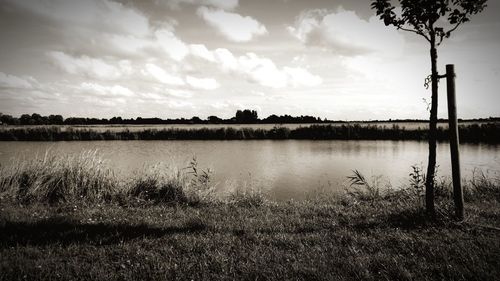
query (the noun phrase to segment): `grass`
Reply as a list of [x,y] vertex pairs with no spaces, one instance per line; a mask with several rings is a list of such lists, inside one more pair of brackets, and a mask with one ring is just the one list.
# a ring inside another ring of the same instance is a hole
[[[276,126],[272,128],[259,128],[243,127],[239,128],[227,127],[209,128],[200,127],[192,129],[186,128],[176,128],[172,127],[159,129],[130,130],[125,127],[120,131],[112,130],[103,131],[97,128],[64,128],[57,126],[17,127],[7,127],[0,130],[0,141],[79,141],[102,140],[245,140],[268,139],[301,139],[324,140],[425,140],[428,136],[428,131],[426,127],[408,128],[397,126],[351,124],[343,125],[333,125],[313,125],[293,128]],[[500,122],[461,125],[459,129],[462,142],[477,142],[500,143]],[[443,141],[448,140],[448,131],[446,127],[438,127],[437,139]]]
[[[44,156],[52,161],[19,162],[17,167],[3,168],[0,172],[2,186],[0,200],[0,280],[212,280],[436,280],[495,280],[500,275],[500,180],[478,172],[464,183],[466,199],[466,220],[459,223],[453,220],[447,181],[439,179],[438,216],[433,221],[424,216],[419,183],[424,180],[418,167],[406,186],[390,188],[376,177],[367,178],[357,171],[351,178],[352,185],[344,195],[334,197],[321,193],[304,201],[272,202],[261,192],[235,188],[235,192],[222,196],[215,196],[209,171],[200,171],[195,160],[184,169],[175,169],[156,166],[145,170],[127,180],[118,181],[96,154],[89,153],[75,157]],[[100,174],[110,178],[88,192],[78,191],[88,182],[93,183]],[[63,189],[62,196],[53,196],[49,191],[56,186]],[[21,174],[27,174],[29,180],[23,182]],[[68,183],[55,185],[46,183],[64,181]],[[30,196],[18,196],[27,192]]]

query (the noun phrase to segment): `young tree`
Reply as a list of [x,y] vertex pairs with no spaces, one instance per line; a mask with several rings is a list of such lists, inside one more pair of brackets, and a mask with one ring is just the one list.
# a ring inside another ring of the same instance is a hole
[[432,88],[429,128],[429,152],[426,183],[426,210],[431,215],[435,215],[434,200],[434,182],[436,166],[436,145],[438,96],[438,81],[440,77],[437,68],[437,47],[447,38],[462,24],[469,21],[470,16],[481,12],[486,6],[487,0],[398,0],[400,8],[400,12],[396,13],[396,7],[392,4],[391,0],[373,0],[370,7],[375,10],[377,15],[383,20],[386,26],[392,25],[396,27],[397,29],[414,33],[426,39],[430,45],[431,69],[431,90]]

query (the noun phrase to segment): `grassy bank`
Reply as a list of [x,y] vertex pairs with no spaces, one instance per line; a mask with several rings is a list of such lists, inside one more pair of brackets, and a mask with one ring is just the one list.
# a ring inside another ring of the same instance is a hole
[[[227,127],[213,128],[197,128],[193,129],[181,128],[146,129],[139,131],[132,131],[125,128],[121,131],[110,130],[102,131],[97,129],[79,128],[63,128],[55,126],[0,128],[0,140],[7,141],[56,141],[119,140],[245,140],[268,139],[298,139],[321,140],[426,140],[428,132],[426,128],[407,128],[396,125],[390,126],[351,124],[348,125],[314,125],[292,128],[285,127],[263,128],[252,128],[248,127],[238,128]],[[464,124],[459,127],[461,142],[477,142],[500,143],[500,123]],[[447,140],[449,135],[446,127],[438,127],[437,140]]]
[[265,194],[254,191],[218,195],[213,193],[209,172],[199,170],[195,161],[185,169],[172,169],[163,173],[161,168],[154,167],[124,180],[118,180],[105,168],[97,155],[89,153],[71,157],[47,156],[29,163],[23,162],[0,169],[0,280],[211,280],[291,280],[494,280],[500,275],[500,180],[479,174],[466,181],[466,221],[458,223],[452,219],[448,181],[438,181],[438,216],[434,221],[426,218],[422,210],[422,178],[417,168],[408,184],[396,190],[381,189],[374,181],[353,175],[351,188],[344,195],[332,197],[327,194],[316,194],[305,201],[277,203],[267,200]]

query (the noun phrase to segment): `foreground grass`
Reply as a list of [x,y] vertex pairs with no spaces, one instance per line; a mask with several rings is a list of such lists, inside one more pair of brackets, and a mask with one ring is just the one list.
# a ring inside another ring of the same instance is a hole
[[500,240],[498,231],[480,226],[486,224],[500,227],[500,209],[497,201],[467,204],[468,221],[458,224],[447,221],[426,222],[419,209],[403,208],[393,203],[381,201],[374,204],[365,202],[358,204],[320,204],[311,202],[272,204],[255,207],[230,204],[221,204],[179,207],[156,205],[145,207],[122,207],[110,205],[88,207],[79,205],[39,206],[1,205],[0,228],[0,280],[218,280],[222,279],[267,280],[425,280],[437,279],[454,280],[495,280],[500,274]]
[[[261,194],[248,192],[217,199],[208,194],[209,173],[197,170],[193,162],[188,177],[182,174],[160,177],[155,173],[120,183],[100,165],[94,156],[88,154],[82,158],[48,158],[52,161],[25,163],[0,172],[2,186],[0,200],[0,280],[235,280],[446,280],[496,280],[500,274],[500,183],[480,175],[466,182],[466,221],[454,222],[446,183],[439,183],[438,216],[434,221],[426,218],[422,210],[419,184],[422,178],[414,176],[410,186],[398,190],[382,191],[368,179],[350,192],[335,198],[319,195],[300,202],[270,202]],[[84,183],[94,183],[94,177],[108,177],[85,192],[80,191]],[[42,167],[36,165],[46,165],[45,170],[34,173]]]

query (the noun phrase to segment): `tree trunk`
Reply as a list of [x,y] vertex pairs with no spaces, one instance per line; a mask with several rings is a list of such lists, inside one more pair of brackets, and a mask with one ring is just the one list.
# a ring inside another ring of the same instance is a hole
[[429,145],[429,150],[426,183],[426,211],[431,216],[435,215],[434,195],[434,191],[436,164],[436,154],[437,142],[436,143],[437,126],[438,93],[438,83],[437,58],[436,39],[435,34],[431,31],[431,48],[430,52],[431,58],[431,66],[432,72],[431,77],[432,89],[431,104],[429,126],[429,137],[428,141]]

